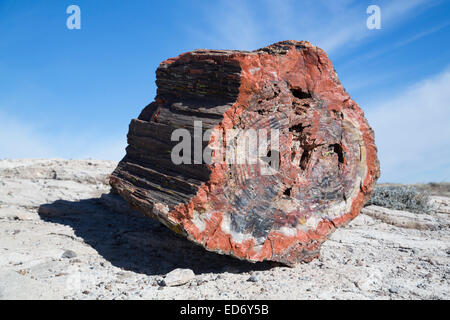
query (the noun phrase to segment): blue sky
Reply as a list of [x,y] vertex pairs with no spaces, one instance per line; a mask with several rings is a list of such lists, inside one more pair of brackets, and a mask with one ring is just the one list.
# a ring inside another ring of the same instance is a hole
[[[197,48],[253,50],[281,40],[307,40],[327,51],[343,84],[352,97],[362,108],[375,131],[382,171],[381,182],[408,182],[450,181],[450,1],[429,0],[381,1],[320,1],[280,0],[228,1],[72,0],[0,0],[0,133],[0,158],[90,158],[120,160],[124,153],[128,124],[155,96],[155,71],[161,61]],[[66,26],[66,8],[73,3],[81,8],[81,30],[69,30]],[[373,3],[381,8],[381,29],[369,30],[366,26],[366,8]]]

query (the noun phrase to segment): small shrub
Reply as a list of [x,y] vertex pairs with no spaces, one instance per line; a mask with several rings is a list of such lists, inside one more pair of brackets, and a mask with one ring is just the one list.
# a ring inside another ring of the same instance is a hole
[[376,186],[372,194],[371,198],[366,205],[375,205],[393,209],[402,210],[419,213],[427,213],[431,210],[429,203],[429,196],[427,192],[419,191],[414,187],[408,186]]

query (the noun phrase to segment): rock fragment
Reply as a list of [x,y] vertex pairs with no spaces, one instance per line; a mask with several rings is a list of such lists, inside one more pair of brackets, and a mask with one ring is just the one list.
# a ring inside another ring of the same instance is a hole
[[63,254],[62,253],[62,258],[66,258],[69,259],[77,257],[77,256],[76,252],[75,252],[71,250],[65,250]]
[[188,269],[186,269],[178,268],[166,274],[166,275],[162,282],[163,285],[166,286],[172,287],[173,286],[179,286],[187,283],[196,277],[192,270]]
[[[354,218],[367,200],[379,175],[379,167],[373,133],[362,111],[346,92],[325,52],[305,41],[283,41],[252,52],[227,50],[196,50],[162,62],[156,72],[157,97],[130,123],[127,153],[111,176],[110,184],[132,207],[161,222],[174,231],[212,251],[251,261],[271,260],[291,265],[318,257],[320,246],[334,229]],[[179,150],[181,135],[189,134],[189,148]],[[258,149],[250,149],[251,141],[257,141]],[[174,152],[182,161],[174,161]],[[235,129],[236,135],[226,135]],[[217,161],[209,161],[208,155]]]

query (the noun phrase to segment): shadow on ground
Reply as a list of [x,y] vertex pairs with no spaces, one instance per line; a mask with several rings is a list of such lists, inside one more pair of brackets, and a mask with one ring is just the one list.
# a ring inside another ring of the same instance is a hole
[[247,272],[253,270],[266,270],[276,265],[270,262],[257,263],[255,264],[210,252],[182,237],[176,234],[158,222],[130,209],[124,200],[114,194],[104,194],[99,198],[93,198],[76,201],[59,200],[49,204],[40,205],[38,212],[42,220],[70,226],[74,231],[76,236],[81,238],[114,266],[139,273],[150,275],[158,275],[167,273],[176,268],[191,268],[196,274],[229,272],[234,273]]

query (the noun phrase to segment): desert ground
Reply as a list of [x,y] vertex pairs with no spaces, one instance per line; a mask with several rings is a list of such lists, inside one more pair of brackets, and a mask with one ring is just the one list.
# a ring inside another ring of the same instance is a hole
[[412,212],[371,205],[364,208],[359,216],[346,226],[336,230],[321,248],[321,258],[292,268],[268,262],[254,264],[209,252],[170,231],[159,223],[134,211],[118,196],[110,193],[108,177],[118,163],[110,161],[86,160],[0,160],[0,299],[330,299],[450,299],[450,189],[448,184],[423,184],[416,188],[430,192],[430,212]]

